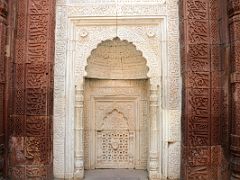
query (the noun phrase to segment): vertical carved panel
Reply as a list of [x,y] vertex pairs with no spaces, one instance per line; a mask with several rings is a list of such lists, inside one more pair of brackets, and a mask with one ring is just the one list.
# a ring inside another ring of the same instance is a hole
[[[9,174],[12,179],[16,179],[20,173],[19,179],[52,179],[52,138],[53,82],[54,31],[55,11],[55,0],[29,0],[25,1],[17,1],[17,7],[15,53],[13,93],[14,97],[13,113],[11,117],[11,121],[10,150],[10,163]],[[21,155],[20,161],[16,161],[20,153]],[[22,168],[17,167],[20,163]]]
[[[182,40],[181,45],[182,69],[183,81],[183,102],[182,131],[183,135],[182,160],[182,179],[202,179],[206,180],[211,179],[217,180],[221,179],[221,168],[220,163],[214,163],[210,157],[213,157],[221,159],[220,130],[221,120],[221,104],[222,92],[221,72],[222,74],[219,45],[220,43],[218,18],[219,10],[219,0],[180,0],[180,7],[181,21],[180,19],[181,37]],[[219,151],[212,151],[215,149],[220,149]]]
[[240,124],[240,117],[239,113],[240,109],[240,58],[240,26],[239,28],[240,22],[240,1],[238,0],[230,0],[228,1],[229,5],[229,11],[228,9],[229,15],[230,38],[231,48],[231,62],[232,66],[231,73],[231,81],[232,103],[232,121],[231,142],[231,168],[232,172],[231,173],[231,178],[234,179],[240,179]]
[[[86,169],[97,168],[127,168],[146,169],[147,165],[148,139],[147,122],[144,116],[148,116],[147,104],[146,100],[147,96],[146,86],[147,81],[143,80],[99,80],[87,79],[84,94],[84,144],[84,163]],[[95,154],[95,157],[90,155]]]

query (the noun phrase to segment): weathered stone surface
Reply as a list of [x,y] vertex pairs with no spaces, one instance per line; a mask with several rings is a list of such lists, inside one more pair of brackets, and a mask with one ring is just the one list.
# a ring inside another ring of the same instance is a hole
[[[119,165],[123,167],[145,169],[148,160],[149,166],[149,175],[151,179],[180,178],[180,151],[182,147],[182,158],[181,167],[183,179],[207,179],[219,180],[229,179],[228,164],[231,156],[231,169],[232,179],[240,179],[240,125],[239,121],[240,63],[240,16],[240,0],[138,0],[109,1],[85,0],[57,0],[57,7],[54,0],[35,0],[17,1],[16,19],[9,19],[9,30],[7,30],[7,7],[4,0],[0,0],[0,122],[2,126],[10,111],[8,127],[9,131],[9,175],[11,179],[51,179],[53,175],[52,164],[54,160],[54,173],[57,178],[76,178],[84,176],[84,168],[93,167],[115,167]],[[125,79],[122,87],[119,80],[110,88],[100,80],[94,96],[108,95],[115,96],[136,94],[139,89],[144,89],[146,99],[141,101],[125,98],[129,101],[121,104],[119,99],[113,98],[106,103],[102,99],[85,101],[92,89],[86,90],[88,82],[84,80],[85,76],[89,78],[108,79]],[[93,119],[90,114],[95,114],[98,122],[107,121],[95,129],[91,123]],[[144,86],[134,80],[125,87],[124,83],[130,82],[128,79],[146,79],[150,79]],[[56,44],[54,40],[55,8],[57,13],[56,20]],[[110,161],[102,158],[106,152],[111,152]],[[107,133],[109,129],[116,129],[118,125],[121,132]],[[56,63],[53,68],[54,52],[54,45],[56,45]],[[98,110],[92,113],[87,113],[95,109],[100,109],[104,107],[108,110]],[[120,156],[121,153],[128,154],[123,161]],[[119,119],[122,123],[112,123],[113,119]],[[88,137],[95,141],[98,148],[93,148],[94,144]],[[4,135],[4,127],[0,126],[0,132]],[[91,132],[91,128],[97,131],[96,136]],[[181,62],[179,52],[179,44],[181,44]],[[6,46],[7,33],[10,44]],[[147,119],[149,131],[145,130]],[[139,119],[128,114],[139,115]],[[134,148],[133,144],[138,144],[140,148]],[[14,53],[14,64],[11,59]],[[106,113],[102,118],[101,111]],[[1,136],[0,145],[4,142]],[[113,91],[115,85],[120,86]],[[127,140],[128,144],[120,143]],[[180,22],[180,32],[177,28]],[[7,103],[6,98],[12,101]],[[182,122],[179,120],[182,113]],[[129,108],[129,114],[125,111]],[[110,145],[106,149],[105,144]],[[117,156],[111,155],[117,152]]]
[[220,1],[200,0],[181,0],[180,3],[181,18],[180,22],[181,34],[181,46],[183,85],[183,102],[182,131],[183,135],[182,158],[182,179],[212,179],[217,180],[222,179],[221,171],[222,165],[218,162],[222,162],[221,150],[222,151],[220,136],[221,137],[222,112],[223,100],[222,102],[223,92],[222,76],[223,72],[221,68],[220,49],[219,22],[220,16],[216,16],[222,11],[219,8]]
[[9,158],[10,162],[9,167],[9,175],[11,179],[52,179],[53,175],[52,168],[52,121],[53,107],[52,103],[53,95],[53,74],[52,67],[54,63],[54,38],[55,0],[29,0],[27,1],[17,1],[15,52],[13,79],[13,103],[12,112],[9,125],[10,125],[10,149]]
[[239,34],[240,29],[239,25],[240,21],[240,1],[238,0],[232,1],[234,0],[229,0],[228,3],[228,7],[230,32],[231,54],[231,62],[232,66],[231,77],[232,75],[231,81],[231,85],[232,107],[232,120],[231,141],[231,178],[234,179],[239,179],[240,177],[240,123],[240,117],[238,111],[239,113],[240,107],[240,90],[239,86],[240,84],[238,79],[238,75],[240,71],[240,37],[240,32]]
[[4,166],[6,166],[6,160],[5,156],[7,145],[5,140],[6,132],[5,125],[7,121],[7,117],[6,110],[7,110],[6,105],[7,107],[6,99],[7,99],[6,95],[7,81],[6,83],[7,76],[6,69],[7,63],[5,53],[6,53],[5,49],[7,42],[7,13],[8,9],[7,8],[7,4],[5,0],[1,0],[0,3],[0,177],[2,177],[5,173]]

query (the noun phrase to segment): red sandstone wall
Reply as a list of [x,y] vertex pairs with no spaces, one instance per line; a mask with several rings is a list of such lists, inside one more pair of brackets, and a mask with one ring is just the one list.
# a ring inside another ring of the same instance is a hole
[[229,0],[228,8],[229,18],[230,39],[231,47],[231,79],[232,107],[232,121],[231,142],[231,168],[232,172],[231,177],[233,179],[240,179],[240,0]]
[[182,154],[182,176],[184,180],[200,179],[207,180],[219,180],[227,178],[221,167],[223,159],[221,141],[221,124],[223,107],[223,84],[222,79],[223,72],[221,60],[220,31],[219,19],[220,17],[220,7],[224,5],[222,1],[214,0],[181,0],[180,3],[181,18],[180,22],[181,32],[181,51],[182,65],[183,87],[183,110],[182,125],[183,139]]
[[53,92],[53,69],[54,57],[55,1],[53,0],[18,0],[16,10],[17,14],[16,18],[15,51],[13,70],[13,83],[12,100],[13,104],[11,117],[9,120],[9,132],[10,130],[9,144],[10,148],[9,153],[9,175],[11,179],[52,179],[52,149],[53,143],[52,136]]
[[231,121],[231,103],[230,82],[230,72],[231,68],[230,57],[229,35],[228,19],[227,12],[227,0],[222,0],[222,1],[218,3],[220,4],[219,8],[220,14],[219,12],[219,17],[220,39],[220,45],[221,43],[220,50],[220,54],[222,66],[222,81],[223,93],[222,97],[223,105],[222,103],[221,125],[221,136],[220,134],[222,148],[223,152],[222,153],[222,180],[228,180],[230,177],[229,165],[230,161],[230,143]]
[[1,177],[5,174],[4,170],[4,166],[6,163],[6,153],[5,149],[7,148],[5,138],[6,138],[5,134],[6,110],[6,65],[5,48],[7,40],[7,5],[5,1],[4,0],[0,0],[0,177]]
[[[229,26],[231,34],[231,62],[229,63],[228,54],[229,48],[221,45],[228,45],[228,36],[223,34],[229,30],[225,19],[226,13],[223,7],[228,5],[225,0],[180,0],[181,18],[181,43],[183,86],[183,119],[182,123],[183,129],[183,148],[182,177],[186,180],[194,179],[215,180],[228,179],[228,149],[231,142],[232,162],[232,177],[239,180],[240,174],[240,143],[239,88],[239,76],[240,28],[240,0],[229,0]],[[9,172],[11,179],[29,179],[33,178],[52,179],[52,106],[54,36],[54,20],[55,4],[54,0],[26,0],[17,2],[16,35],[14,58],[13,85],[12,98],[13,105],[10,109],[12,114],[9,120],[10,141]],[[3,125],[4,94],[5,84],[5,62],[4,54],[6,34],[5,13],[3,6],[3,0],[0,0],[0,75],[0,124]],[[229,68],[232,73],[231,84],[232,94],[229,95]],[[229,143],[230,122],[232,116],[231,140]],[[13,31],[12,26],[7,31]],[[0,137],[0,144],[4,141]],[[231,112],[231,104],[234,110]],[[14,38],[9,38],[11,42]]]

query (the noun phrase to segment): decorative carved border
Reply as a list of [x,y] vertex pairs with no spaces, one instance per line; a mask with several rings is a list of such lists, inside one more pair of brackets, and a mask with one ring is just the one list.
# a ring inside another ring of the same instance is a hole
[[221,125],[223,106],[223,89],[222,78],[223,72],[220,54],[221,50],[219,31],[219,21],[220,6],[223,6],[222,1],[198,0],[180,0],[181,16],[180,22],[181,34],[181,48],[182,64],[183,86],[183,105],[182,126],[183,137],[182,150],[182,179],[225,179],[222,175],[223,168],[222,163]]
[[[53,175],[52,164],[53,166],[52,149],[52,127],[53,105],[53,76],[54,54],[54,46],[55,42],[54,38],[55,18],[55,0],[26,0],[22,1],[9,1],[9,3],[16,3],[16,7],[12,8],[16,15],[16,19],[12,17],[11,21],[14,21],[14,43],[9,45],[14,47],[14,55],[11,72],[13,73],[11,81],[12,107],[9,106],[10,112],[9,123],[9,166],[9,179],[52,179]],[[10,31],[9,36],[13,35]],[[13,42],[10,37],[9,41]],[[13,30],[9,28],[9,31]]]

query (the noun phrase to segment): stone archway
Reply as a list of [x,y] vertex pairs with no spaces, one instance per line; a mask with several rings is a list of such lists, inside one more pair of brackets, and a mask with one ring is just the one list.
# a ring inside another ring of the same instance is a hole
[[148,134],[147,130],[148,126],[148,119],[147,76],[148,69],[145,58],[142,55],[141,51],[137,50],[135,46],[127,41],[123,41],[118,38],[111,40],[107,40],[100,43],[92,52],[88,60],[88,65],[86,66],[87,78],[85,79],[84,94],[84,149],[85,169],[106,168],[130,168],[147,169],[148,145]]
[[[83,132],[81,123],[83,122],[84,79],[87,75],[85,68],[87,65],[87,59],[90,55],[92,50],[97,48],[97,45],[103,41],[112,39],[117,36],[121,39],[131,42],[141,51],[144,58],[149,69],[147,76],[149,79],[149,99],[151,100],[149,104],[152,110],[152,114],[156,114],[155,121],[151,126],[155,126],[154,132],[157,139],[152,143],[152,147],[156,147],[156,151],[151,151],[148,157],[151,162],[149,168],[154,175],[154,179],[165,179],[170,178],[175,179],[180,176],[180,139],[181,94],[180,62],[178,48],[178,32],[175,21],[176,14],[171,12],[177,12],[177,3],[173,0],[168,1],[159,1],[155,4],[147,3],[137,3],[132,8],[131,3],[122,2],[118,7],[109,2],[100,3],[99,1],[90,4],[86,3],[77,3],[62,1],[57,1],[56,42],[56,51],[54,83],[54,166],[54,174],[56,178],[70,178],[80,176],[84,166],[83,139]],[[121,16],[117,20],[118,27],[116,32],[116,10]],[[171,7],[171,11],[167,11],[167,7]],[[81,137],[77,142],[76,137]]]
[[[86,74],[84,89],[76,89],[76,96],[75,119],[77,120],[75,125],[76,129],[75,134],[75,177],[82,178],[84,168],[90,169],[99,168],[125,168],[148,169],[150,178],[157,178],[159,155],[158,142],[159,130],[157,125],[159,120],[157,111],[158,105],[158,86],[154,90],[149,84],[147,74],[149,68],[146,65],[146,60],[142,55],[141,51],[137,50],[135,45],[125,40],[121,40],[118,37],[111,40],[102,41],[92,52],[88,59],[88,63],[86,67]],[[113,116],[115,114],[110,112],[117,112],[121,114],[127,122],[128,126],[123,126],[123,124],[117,122],[119,129],[115,123],[105,129],[103,126],[110,113]],[[116,145],[116,140],[119,145],[115,147],[112,143],[113,139]]]

